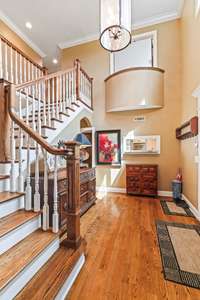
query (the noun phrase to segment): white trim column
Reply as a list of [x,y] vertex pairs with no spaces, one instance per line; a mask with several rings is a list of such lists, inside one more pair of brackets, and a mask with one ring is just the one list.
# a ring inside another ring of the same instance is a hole
[[[200,212],[200,134],[198,134],[197,139],[197,156],[195,157],[195,161],[198,165],[198,181],[197,179],[198,185],[198,212]],[[200,86],[193,92],[192,96],[196,98],[197,98],[197,107],[198,123],[198,130],[200,130]]]

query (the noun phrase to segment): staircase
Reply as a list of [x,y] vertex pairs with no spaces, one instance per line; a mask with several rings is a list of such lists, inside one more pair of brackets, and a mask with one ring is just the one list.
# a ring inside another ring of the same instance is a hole
[[[4,121],[0,125],[2,129],[2,146],[9,159],[1,160],[0,167],[0,280],[0,300],[19,299],[64,299],[85,261],[83,240],[80,236],[80,205],[79,200],[80,196],[79,171],[79,145],[74,142],[66,142],[62,149],[51,144],[55,138],[84,108],[92,112],[92,80],[81,67],[77,59],[73,68],[55,73],[34,78],[30,81],[15,85],[7,81],[1,81],[1,87],[4,92]],[[66,210],[68,216],[67,227],[64,234],[60,227],[57,191],[57,173],[60,166],[59,161],[62,156],[67,162],[66,171],[68,178],[68,200]],[[49,169],[53,166],[54,176],[54,190],[53,215],[49,213],[48,182]],[[44,203],[40,203],[39,174],[39,163],[43,159],[44,171]],[[32,196],[31,175],[31,164],[34,165],[35,188]],[[52,229],[49,225],[49,218],[52,218]]]

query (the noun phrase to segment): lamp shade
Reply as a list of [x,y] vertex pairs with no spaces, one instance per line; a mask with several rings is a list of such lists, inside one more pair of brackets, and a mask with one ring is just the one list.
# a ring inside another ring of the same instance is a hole
[[119,51],[125,48],[130,44],[131,40],[131,0],[100,0],[100,42],[103,48],[107,50],[112,52]]
[[91,142],[89,140],[86,136],[85,134],[81,133],[79,133],[79,135],[78,133],[74,139],[74,141],[78,142],[83,146],[91,146]]

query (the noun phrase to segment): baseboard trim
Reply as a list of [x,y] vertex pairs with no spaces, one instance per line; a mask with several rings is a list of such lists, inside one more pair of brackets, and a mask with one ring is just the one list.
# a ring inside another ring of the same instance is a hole
[[66,297],[69,291],[77,277],[83,266],[85,262],[85,257],[83,253],[78,260],[72,271],[64,284],[55,298],[55,300],[64,300]]
[[97,186],[96,189],[97,192],[102,193],[110,193],[108,192],[113,193],[121,193],[125,194],[126,193],[126,189],[124,188],[107,187],[105,187]]
[[183,200],[185,200],[185,202],[189,205],[190,209],[198,221],[200,221],[200,213],[197,209],[183,193],[182,196]]
[[[102,193],[121,193],[125,194],[126,192],[126,188],[109,187],[105,187],[97,186],[96,189],[97,192]],[[158,196],[168,197],[172,197],[172,192],[170,191],[158,191]]]
[[158,196],[165,197],[172,197],[172,192],[170,191],[158,191]]

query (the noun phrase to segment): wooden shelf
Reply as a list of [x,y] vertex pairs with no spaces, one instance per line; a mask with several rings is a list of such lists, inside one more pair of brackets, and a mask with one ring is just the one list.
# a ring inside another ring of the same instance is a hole
[[[190,120],[186,122],[181,126],[176,129],[176,138],[180,140],[182,140],[190,138],[195,136],[198,135],[198,117],[196,116],[190,119]],[[186,132],[187,127],[188,129]]]

